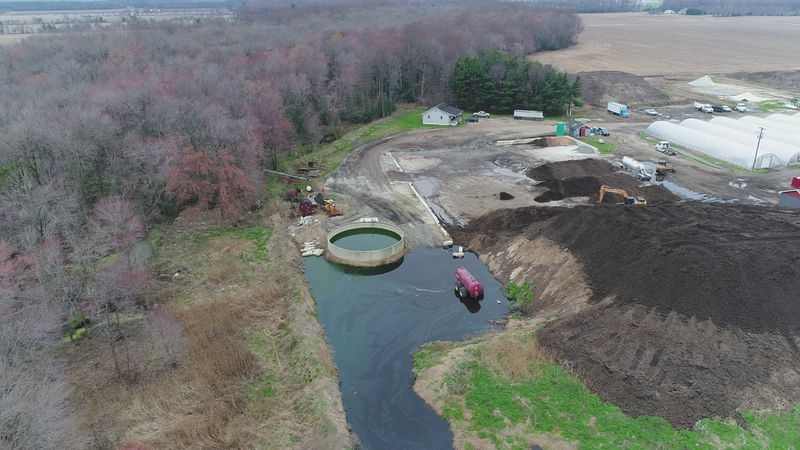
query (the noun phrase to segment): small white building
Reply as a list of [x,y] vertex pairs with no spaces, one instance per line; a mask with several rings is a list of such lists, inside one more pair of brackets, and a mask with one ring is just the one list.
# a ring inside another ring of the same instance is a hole
[[454,126],[460,123],[463,111],[444,102],[443,102],[426,111],[422,115],[422,121],[424,125],[435,125]]

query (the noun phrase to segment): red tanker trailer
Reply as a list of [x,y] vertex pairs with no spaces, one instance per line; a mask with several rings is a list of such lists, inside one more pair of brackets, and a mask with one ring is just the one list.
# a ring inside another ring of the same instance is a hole
[[460,267],[455,271],[456,281],[454,288],[455,295],[463,299],[470,298],[480,300],[483,298],[483,289],[481,285],[466,268]]

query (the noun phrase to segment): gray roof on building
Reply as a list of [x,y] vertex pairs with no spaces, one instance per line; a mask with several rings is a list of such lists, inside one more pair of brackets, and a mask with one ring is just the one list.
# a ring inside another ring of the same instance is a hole
[[463,111],[459,109],[452,106],[445,102],[441,102],[441,103],[435,106],[435,108],[437,108],[449,114],[456,116],[460,115],[464,112]]

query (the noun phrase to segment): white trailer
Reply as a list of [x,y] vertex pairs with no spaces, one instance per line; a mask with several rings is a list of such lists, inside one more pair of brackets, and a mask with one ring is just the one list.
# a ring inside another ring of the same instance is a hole
[[622,158],[622,165],[629,171],[635,174],[636,177],[643,181],[655,181],[655,165],[640,162],[632,158],[626,156]]
[[626,105],[616,102],[609,102],[607,105],[607,110],[608,112],[619,116],[625,118],[629,118],[629,113],[628,108]]
[[542,111],[522,110],[514,110],[513,118],[517,120],[544,120],[544,115]]

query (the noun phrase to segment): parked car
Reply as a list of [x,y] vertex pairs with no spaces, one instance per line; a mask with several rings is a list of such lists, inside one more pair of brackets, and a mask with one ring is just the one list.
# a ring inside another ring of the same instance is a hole
[[714,111],[714,110],[711,106],[705,105],[700,109],[700,110],[705,113],[713,113]]
[[490,117],[490,114],[484,111],[479,111],[475,113],[472,115],[481,118],[486,118]]
[[591,129],[591,133],[594,135],[609,136],[611,132],[607,129],[600,127],[595,127]]
[[648,109],[644,111],[647,114],[653,116],[657,116],[658,114],[658,112],[654,109]]
[[479,122],[479,118],[475,116],[470,116],[472,117],[467,118],[467,122],[470,123],[475,123]]
[[721,105],[723,112],[730,112],[732,111],[730,107],[726,105]]
[[713,112],[730,112],[731,110],[728,106],[724,106],[716,105],[718,106],[713,106]]
[[735,110],[743,113],[748,112],[748,109],[745,103],[737,103]]

